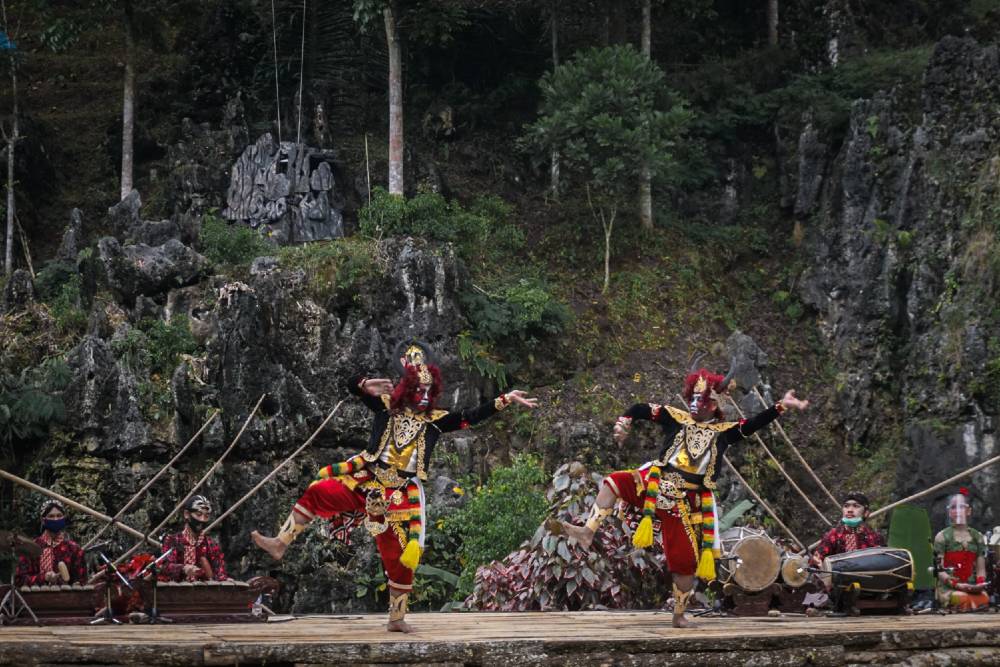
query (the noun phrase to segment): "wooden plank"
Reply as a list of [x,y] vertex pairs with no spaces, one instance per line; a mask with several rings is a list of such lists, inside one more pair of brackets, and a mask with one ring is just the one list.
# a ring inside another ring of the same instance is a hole
[[306,618],[275,624],[13,627],[0,628],[0,664],[192,664],[283,663],[309,665],[403,663],[548,665],[552,664],[669,663],[733,665],[754,661],[770,664],[836,664],[871,660],[896,661],[931,650],[958,661],[1000,660],[1000,614],[825,619],[800,617],[766,618],[703,618],[697,628],[677,629],[669,627],[669,614],[661,612],[581,612],[577,613],[411,614],[409,619],[418,632],[409,636],[385,633],[383,615]]

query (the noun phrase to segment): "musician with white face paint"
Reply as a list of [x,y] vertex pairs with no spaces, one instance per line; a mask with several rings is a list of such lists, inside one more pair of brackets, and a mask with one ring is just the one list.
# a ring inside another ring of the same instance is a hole
[[939,561],[936,588],[938,602],[943,607],[961,611],[971,611],[988,606],[989,598],[986,592],[986,541],[983,534],[967,525],[973,512],[968,489],[962,487],[958,493],[948,499],[949,526],[937,534],[934,541],[935,556]]

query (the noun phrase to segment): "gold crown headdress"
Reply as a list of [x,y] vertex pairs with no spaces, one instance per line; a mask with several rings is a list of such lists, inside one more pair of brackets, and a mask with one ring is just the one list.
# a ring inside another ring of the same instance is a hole
[[[429,365],[433,363],[431,357],[431,347],[421,341],[412,340],[402,342],[397,348],[397,358],[402,358],[404,366],[408,365],[415,367],[418,373],[419,381],[423,384],[433,384],[434,380]],[[400,370],[405,371],[405,367],[401,367]]]

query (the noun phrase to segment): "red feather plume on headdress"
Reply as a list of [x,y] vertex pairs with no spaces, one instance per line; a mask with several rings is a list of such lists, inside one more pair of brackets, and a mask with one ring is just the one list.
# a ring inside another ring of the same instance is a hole
[[963,486],[959,488],[959,493],[967,497],[970,495],[969,489],[968,488]]

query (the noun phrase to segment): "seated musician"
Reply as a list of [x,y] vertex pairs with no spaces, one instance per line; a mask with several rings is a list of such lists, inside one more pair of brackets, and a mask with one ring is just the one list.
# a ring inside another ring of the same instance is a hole
[[57,585],[78,583],[83,584],[86,580],[86,569],[83,550],[77,543],[70,539],[65,530],[66,522],[65,507],[58,500],[48,499],[42,503],[40,516],[42,533],[35,541],[42,549],[42,556],[35,558],[20,555],[17,567],[15,580],[18,586],[35,585]]
[[853,492],[846,495],[842,508],[842,516],[840,524],[830,529],[824,536],[812,556],[813,563],[818,567],[822,565],[823,560],[830,555],[840,554],[868,548],[885,546],[884,540],[880,533],[866,524],[866,520],[869,514],[869,501],[865,493]]
[[950,525],[938,533],[934,540],[934,552],[941,565],[937,575],[936,590],[938,602],[944,608],[950,608],[961,611],[971,611],[988,606],[989,598],[986,592],[986,541],[983,534],[967,525],[972,513],[968,490],[963,487],[958,494],[951,496],[948,502],[948,513]]
[[204,533],[204,529],[209,525],[212,509],[210,502],[202,495],[194,495],[185,504],[183,514],[185,524],[182,531],[167,536],[162,543],[163,554],[173,547],[173,551],[162,567],[162,571],[170,581],[204,581],[208,580],[221,581],[229,579],[226,572],[223,554],[218,544]]

